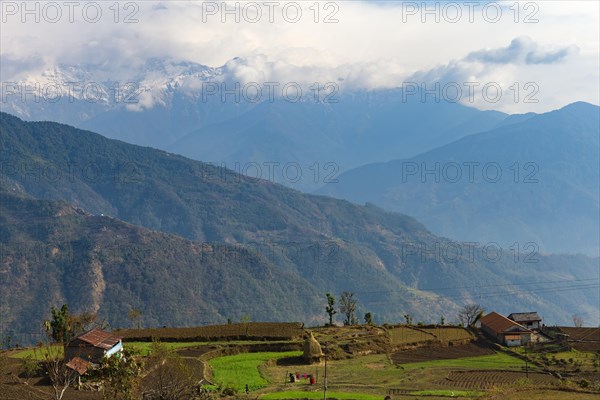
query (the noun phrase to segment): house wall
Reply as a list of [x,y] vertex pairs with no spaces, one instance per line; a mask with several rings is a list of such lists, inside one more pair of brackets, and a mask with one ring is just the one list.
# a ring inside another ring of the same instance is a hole
[[122,343],[120,340],[118,344],[117,344],[107,351],[106,352],[106,356],[107,358],[112,356],[112,355],[121,351],[122,351],[123,347],[122,348]]
[[75,357],[79,357],[87,361],[95,363],[99,363],[104,355],[104,350],[95,347],[85,342],[75,340],[65,347],[65,359],[69,360]]
[[502,334],[499,334],[494,331],[484,324],[483,325],[482,323],[481,328],[488,336],[492,338],[497,342],[501,344],[504,342],[504,338]]
[[530,322],[523,324],[523,325],[529,329],[540,329],[540,323],[537,321],[532,321],[534,322]]
[[503,342],[509,347],[521,346],[522,345],[522,341],[520,337],[519,339],[508,339]]

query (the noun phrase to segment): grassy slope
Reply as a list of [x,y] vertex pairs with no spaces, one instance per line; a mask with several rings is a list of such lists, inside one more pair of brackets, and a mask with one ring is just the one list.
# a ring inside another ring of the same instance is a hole
[[[323,392],[321,391],[310,392],[304,391],[283,391],[281,392],[276,392],[263,395],[260,398],[264,400],[293,399],[323,399]],[[354,400],[381,400],[381,396],[359,393],[337,392],[328,392],[327,395],[330,398]]]
[[[409,388],[410,395],[398,395],[397,399],[424,397],[429,399],[449,397],[464,397],[492,399],[521,399],[518,394],[527,391],[527,398],[536,399],[568,399],[585,400],[595,398],[594,395],[531,387],[524,383],[519,393],[513,393],[511,388],[501,388],[485,391],[453,389],[449,387],[439,386],[439,382],[452,370],[504,370],[521,371],[524,365],[524,361],[502,353],[492,355],[445,360],[427,361],[404,364],[398,367],[394,366],[385,354],[375,354],[328,362],[328,378],[329,396],[341,399],[352,399],[369,400],[382,397],[391,388]],[[323,365],[308,365],[298,364],[299,351],[293,352],[274,352],[246,353],[215,358],[208,362],[213,371],[213,381],[225,387],[232,387],[242,394],[247,383],[251,391],[265,399],[321,398],[322,392]],[[288,372],[315,374],[318,378],[316,386],[309,386],[306,379],[293,384],[286,383]],[[173,349],[177,349],[202,345],[219,344],[220,342],[174,342],[165,344]],[[577,352],[556,353],[557,358],[588,359],[593,355]],[[40,354],[38,349],[29,349],[10,354],[11,358],[21,359],[28,356],[35,357]],[[149,343],[127,343],[143,354]],[[499,393],[505,394],[507,397],[497,397]],[[530,365],[530,371],[537,369]]]
[[271,352],[259,353],[250,353],[221,357],[210,360],[209,363],[213,371],[213,380],[225,387],[231,387],[236,389],[240,392],[244,392],[246,383],[250,390],[256,390],[264,387],[268,385],[269,381],[259,373],[259,366],[270,360],[274,360],[287,357],[298,357],[302,352],[287,352],[275,353]]

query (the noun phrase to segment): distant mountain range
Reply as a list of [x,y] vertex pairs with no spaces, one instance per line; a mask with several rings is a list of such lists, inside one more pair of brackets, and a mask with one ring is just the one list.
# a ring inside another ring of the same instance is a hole
[[[347,90],[338,82],[321,82],[318,96],[315,86],[305,87],[298,100],[292,96],[283,96],[284,81],[275,89],[270,89],[261,82],[239,82],[229,63],[219,68],[212,68],[194,63],[152,59],[140,68],[133,68],[127,76],[116,79],[104,65],[60,65],[38,77],[30,77],[3,86],[4,92],[0,109],[28,120],[49,120],[65,123],[138,145],[155,147],[206,162],[213,162],[248,175],[274,181],[301,190],[313,190],[325,183],[334,181],[341,172],[369,163],[413,156],[470,134],[491,129],[503,121],[508,115],[494,111],[483,111],[428,96],[425,102],[420,94],[405,94],[401,89],[370,91]],[[252,95],[251,87],[261,87],[261,96]]]
[[410,158],[366,165],[341,174],[337,182],[328,184],[316,192],[361,203],[370,202],[387,210],[405,213],[415,217],[437,234],[461,240],[485,243],[496,242],[505,247],[514,247],[524,252],[583,253],[597,256],[600,251],[600,123],[600,107],[585,103],[575,103],[561,109],[539,115],[531,114],[510,116],[495,129],[467,136],[451,143]]
[[[25,122],[10,114],[0,113],[0,223],[0,269],[0,290],[11,295],[2,297],[2,317],[15,332],[30,332],[40,327],[36,318],[53,306],[67,301],[75,311],[96,310],[114,326],[127,326],[126,313],[132,306],[142,310],[144,325],[188,325],[237,319],[249,314],[253,319],[300,320],[310,323],[324,322],[324,292],[355,291],[362,312],[373,311],[376,322],[397,321],[407,312],[417,321],[437,322],[442,314],[451,322],[460,306],[471,300],[503,313],[525,310],[538,310],[548,323],[569,323],[572,313],[580,313],[588,324],[597,325],[597,258],[523,253],[491,246],[475,246],[435,236],[412,217],[384,211],[372,205],[359,206],[346,201],[302,193],[267,181],[241,176],[235,172],[159,150],[108,139],[94,133],[51,122]],[[205,261],[202,248],[214,249]]]

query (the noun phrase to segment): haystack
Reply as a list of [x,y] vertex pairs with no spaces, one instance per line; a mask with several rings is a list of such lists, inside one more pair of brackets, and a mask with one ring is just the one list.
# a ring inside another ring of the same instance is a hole
[[317,363],[321,362],[323,358],[323,354],[321,346],[317,340],[313,336],[312,332],[309,332],[304,341],[303,348],[303,356],[304,360],[310,363]]

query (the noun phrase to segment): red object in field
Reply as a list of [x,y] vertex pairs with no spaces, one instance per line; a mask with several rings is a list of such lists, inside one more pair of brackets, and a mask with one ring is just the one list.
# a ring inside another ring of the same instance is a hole
[[312,375],[310,375],[310,385],[314,385],[315,383],[315,377]]
[[298,373],[297,372],[296,377],[299,381],[300,377],[300,374]]

